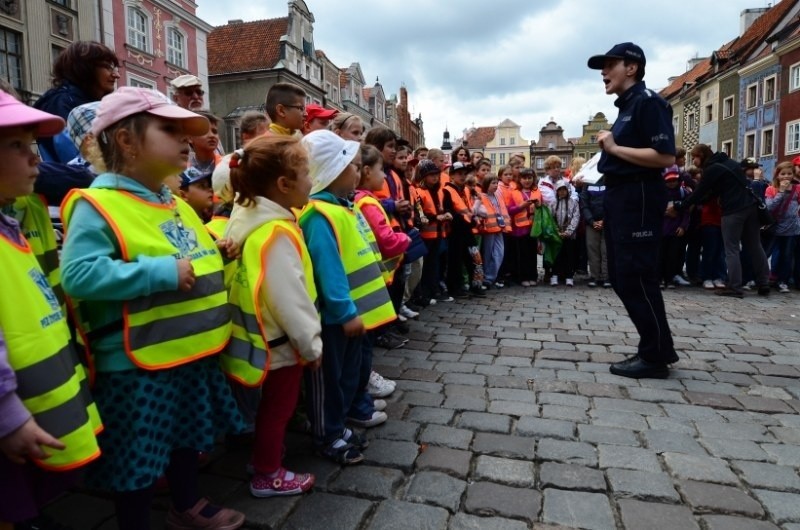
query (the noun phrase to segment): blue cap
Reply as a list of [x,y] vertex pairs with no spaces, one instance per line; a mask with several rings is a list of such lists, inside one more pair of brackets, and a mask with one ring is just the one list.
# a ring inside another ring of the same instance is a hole
[[603,69],[606,59],[621,59],[636,62],[645,67],[646,59],[643,50],[636,44],[629,42],[617,44],[609,50],[606,54],[593,56],[588,59],[588,68],[598,70]]
[[421,161],[417,166],[416,171],[417,175],[421,178],[423,178],[429,175],[437,173],[441,173],[441,170],[437,167],[433,161],[425,159]]
[[180,174],[181,181],[180,188],[186,188],[191,184],[195,183],[204,179],[209,179],[210,181],[210,176],[193,167],[189,167]]

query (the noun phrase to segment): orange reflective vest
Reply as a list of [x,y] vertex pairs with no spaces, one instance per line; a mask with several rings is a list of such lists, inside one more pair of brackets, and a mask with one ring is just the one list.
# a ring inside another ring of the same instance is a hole
[[418,188],[418,194],[421,200],[423,213],[428,219],[428,224],[420,228],[420,236],[424,239],[441,239],[446,238],[449,233],[449,221],[437,221],[437,216],[445,213],[443,208],[444,192],[440,187],[436,192],[438,202],[438,206],[434,201],[431,191],[425,188]]
[[[499,211],[494,205],[487,194],[483,193],[481,196],[481,202],[487,212],[487,216],[480,231],[488,234],[506,231],[510,231],[510,221],[506,207],[503,201],[495,195],[499,207]],[[502,227],[500,221],[501,217],[503,221]]]
[[463,199],[459,191],[452,182],[443,187],[444,191],[450,195],[454,210],[453,215],[460,215],[466,224],[471,224],[472,218],[472,210],[470,206],[467,202],[468,198],[468,193],[465,188],[462,190],[465,194]]
[[[405,200],[405,196],[401,179],[393,169],[390,169],[383,181],[382,189],[374,192],[375,197],[380,201],[381,200],[390,198],[396,201]],[[398,219],[396,215],[388,215],[391,227],[396,231],[402,230],[401,224],[405,224],[404,220]],[[391,188],[389,184],[389,178],[393,181],[396,192],[396,196],[392,196],[391,192]]]

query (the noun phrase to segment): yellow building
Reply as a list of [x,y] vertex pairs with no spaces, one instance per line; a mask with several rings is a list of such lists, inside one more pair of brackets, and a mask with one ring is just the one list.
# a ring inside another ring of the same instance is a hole
[[495,127],[483,127],[473,128],[465,132],[464,143],[470,151],[478,150],[483,152],[485,158],[490,159],[494,167],[507,164],[512,154],[519,154],[525,158],[525,166],[529,166],[529,152],[528,147],[529,141],[523,138],[520,132],[521,126],[509,119],[506,119]]

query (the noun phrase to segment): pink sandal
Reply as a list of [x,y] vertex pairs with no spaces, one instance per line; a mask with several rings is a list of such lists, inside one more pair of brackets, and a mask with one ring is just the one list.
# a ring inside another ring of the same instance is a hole
[[[252,495],[256,497],[263,498],[277,496],[286,496],[300,494],[311,489],[315,482],[315,478],[313,474],[306,473],[300,474],[293,473],[284,468],[280,468],[276,476],[272,476],[258,473],[253,476],[250,483],[250,490]],[[290,480],[287,477],[291,472],[293,476]]]

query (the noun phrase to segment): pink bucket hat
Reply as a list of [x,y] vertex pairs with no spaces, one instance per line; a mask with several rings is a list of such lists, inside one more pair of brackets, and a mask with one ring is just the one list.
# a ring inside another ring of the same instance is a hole
[[12,96],[3,91],[0,91],[0,128],[34,126],[36,130],[35,136],[39,138],[54,136],[63,130],[65,126],[64,120],[57,116],[30,107],[19,101]]
[[181,120],[184,132],[190,136],[202,136],[209,130],[210,124],[206,118],[173,104],[164,96],[158,92],[149,89],[130,87],[122,87],[102,98],[90,131],[96,137],[105,129],[124,118],[142,112],[169,119]]

